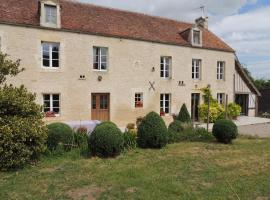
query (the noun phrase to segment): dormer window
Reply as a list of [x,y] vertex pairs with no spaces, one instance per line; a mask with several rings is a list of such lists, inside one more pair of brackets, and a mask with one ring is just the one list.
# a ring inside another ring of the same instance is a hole
[[40,7],[41,12],[40,13],[40,25],[43,26],[53,28],[59,28],[61,27],[60,12],[60,8],[58,0],[41,0]]
[[197,29],[193,29],[192,32],[192,45],[195,46],[202,46],[202,34],[201,30],[196,28]]
[[57,6],[49,5],[44,5],[45,11],[45,22],[48,23],[52,24],[57,25]]

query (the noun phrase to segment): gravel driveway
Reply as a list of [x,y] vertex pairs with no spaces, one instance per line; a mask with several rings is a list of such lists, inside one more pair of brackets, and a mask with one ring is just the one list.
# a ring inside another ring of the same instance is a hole
[[252,125],[240,126],[238,127],[239,131],[240,134],[245,135],[258,136],[262,138],[270,138],[270,123],[266,123],[262,124],[258,124]]

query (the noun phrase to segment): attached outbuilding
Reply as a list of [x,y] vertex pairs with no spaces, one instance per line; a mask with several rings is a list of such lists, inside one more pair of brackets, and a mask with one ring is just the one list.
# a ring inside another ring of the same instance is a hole
[[253,117],[258,115],[258,98],[262,95],[250,79],[244,70],[241,64],[237,58],[236,59],[235,64],[234,85],[234,97],[235,103],[236,103],[242,107],[241,115],[246,116],[253,116]]

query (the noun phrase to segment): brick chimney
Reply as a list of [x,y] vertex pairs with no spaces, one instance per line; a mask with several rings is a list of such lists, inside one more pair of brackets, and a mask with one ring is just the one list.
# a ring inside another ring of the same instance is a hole
[[208,17],[205,17],[203,16],[195,20],[196,25],[203,28],[208,29]]

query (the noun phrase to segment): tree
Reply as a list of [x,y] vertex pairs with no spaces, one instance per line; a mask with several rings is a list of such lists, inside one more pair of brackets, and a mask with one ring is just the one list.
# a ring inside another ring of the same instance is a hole
[[183,104],[181,108],[178,117],[177,115],[177,120],[181,121],[179,122],[187,123],[191,122],[191,117],[187,109],[186,104]]
[[24,86],[16,87],[12,85],[8,85],[5,83],[8,77],[15,76],[25,69],[20,68],[20,60],[15,61],[9,60],[8,55],[0,53],[0,169],[4,169],[19,168],[32,161],[38,159],[42,152],[44,152],[46,145],[45,145],[47,137],[47,130],[42,120],[43,116],[41,112],[41,107],[35,103],[36,96],[28,91]]

